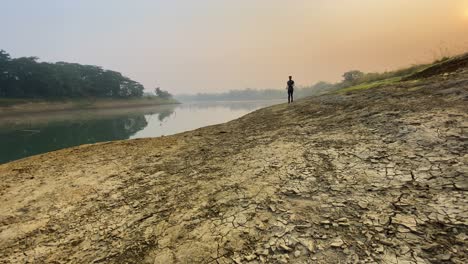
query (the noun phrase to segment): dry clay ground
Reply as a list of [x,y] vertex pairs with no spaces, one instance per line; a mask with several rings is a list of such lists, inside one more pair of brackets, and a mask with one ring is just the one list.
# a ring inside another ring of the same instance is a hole
[[33,157],[0,166],[0,263],[382,263],[466,263],[468,222],[467,189],[468,69],[457,72],[355,93],[327,95],[262,109],[234,121],[168,137],[124,141],[82,146]]

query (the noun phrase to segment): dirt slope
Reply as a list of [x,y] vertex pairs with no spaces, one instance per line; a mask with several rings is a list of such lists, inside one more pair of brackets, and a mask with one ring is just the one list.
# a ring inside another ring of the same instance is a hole
[[462,69],[452,74],[344,95],[328,95],[262,109],[232,122],[163,138],[145,139],[81,146],[26,159],[0,166],[0,263],[377,263],[467,263],[468,204],[467,189],[468,69]]
[[462,70],[468,67],[468,53],[451,58],[447,60],[434,64],[421,71],[414,74],[404,79],[407,80],[416,80],[418,79],[432,77],[432,76],[446,74],[446,76],[461,69]]

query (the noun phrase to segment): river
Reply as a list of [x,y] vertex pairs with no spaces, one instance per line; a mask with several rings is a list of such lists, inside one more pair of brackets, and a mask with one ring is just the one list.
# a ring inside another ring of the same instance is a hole
[[283,102],[282,101],[229,102],[191,103],[175,105],[118,109],[92,110],[81,110],[18,115],[0,118],[0,164],[34,155],[70,147],[86,144],[109,141],[150,137],[166,136],[202,127],[226,122],[235,119],[255,110]]

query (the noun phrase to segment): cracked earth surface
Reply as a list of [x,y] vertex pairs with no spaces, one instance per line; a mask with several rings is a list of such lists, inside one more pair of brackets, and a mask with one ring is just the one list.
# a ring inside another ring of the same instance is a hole
[[336,94],[300,100],[291,105],[283,104],[259,110],[234,121],[167,137],[104,143],[67,149],[0,165],[0,263],[467,263],[467,192],[468,70],[453,74],[347,94]]

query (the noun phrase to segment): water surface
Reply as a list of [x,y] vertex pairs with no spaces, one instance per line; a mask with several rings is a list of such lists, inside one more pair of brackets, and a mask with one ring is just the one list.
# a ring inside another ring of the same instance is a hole
[[108,141],[170,135],[210,125],[222,123],[235,119],[260,108],[279,103],[281,101],[260,101],[258,102],[227,102],[195,103],[138,108],[67,111],[21,115],[10,117],[0,117],[0,163],[6,162],[34,155],[64,148],[85,144]]

